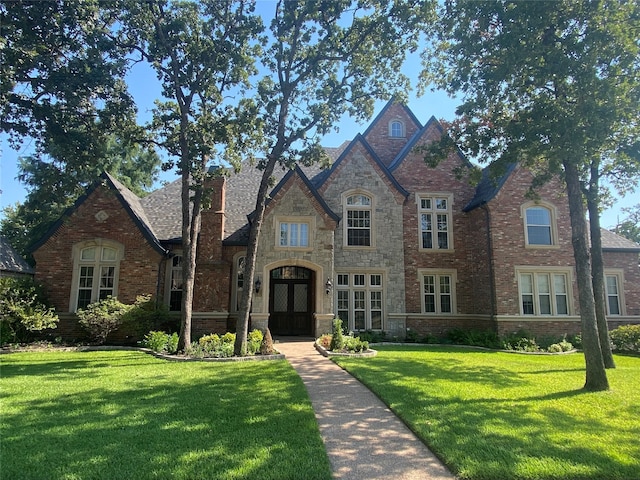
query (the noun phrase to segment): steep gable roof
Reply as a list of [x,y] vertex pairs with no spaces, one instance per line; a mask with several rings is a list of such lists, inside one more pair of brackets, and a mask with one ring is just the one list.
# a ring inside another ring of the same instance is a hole
[[336,222],[339,222],[340,218],[335,212],[333,212],[323,198],[318,192],[316,188],[306,176],[300,167],[296,165],[295,169],[290,170],[281,180],[277,186],[272,191],[266,203],[267,207],[277,195],[292,178],[297,175],[302,181],[312,196],[325,213]]
[[516,168],[517,164],[514,163],[509,165],[504,173],[498,177],[495,176],[490,166],[484,168],[482,172],[482,177],[480,182],[476,188],[475,194],[471,201],[463,208],[463,212],[468,212],[487,203],[496,196],[506,181]]
[[380,112],[369,125],[363,134],[364,138],[368,135],[382,118],[386,115],[388,110],[394,105],[397,104],[401,106],[411,121],[414,122],[418,129],[423,128],[420,122],[415,115],[412,110],[408,108],[405,104],[399,103],[396,99],[392,98],[387,103]]
[[370,157],[372,159],[382,172],[384,176],[396,189],[400,193],[406,198],[410,195],[391,173],[383,163],[378,156],[365,139],[363,135],[358,134],[349,145],[342,153],[338,159],[324,177],[317,183],[317,188],[320,189],[331,177],[350,154],[355,147],[355,146],[359,144],[363,146]]
[[34,273],[34,271],[30,266],[10,244],[8,240],[4,237],[0,236],[0,272],[6,272],[10,274],[21,274],[30,275]]
[[[433,115],[426,124],[411,137],[389,166],[389,170],[392,172],[398,168],[399,166],[412,151],[427,132],[431,129],[436,129],[441,135],[445,133],[443,126]],[[470,166],[472,165],[471,163],[460,149],[460,148],[456,146],[456,152],[463,162]]]
[[61,226],[64,222],[66,218],[70,217],[87,199],[99,186],[103,185],[116,192],[118,200],[140,230],[147,241],[151,244],[154,249],[163,254],[167,251],[161,244],[159,240],[156,236],[142,204],[137,196],[112,176],[105,172],[100,177],[82,196],[77,199],[73,206],[67,209],[63,215],[58,220],[49,230],[31,249],[34,251],[43,245]]
[[621,252],[640,253],[640,245],[622,236],[603,228],[600,228],[601,233],[602,247],[603,252]]

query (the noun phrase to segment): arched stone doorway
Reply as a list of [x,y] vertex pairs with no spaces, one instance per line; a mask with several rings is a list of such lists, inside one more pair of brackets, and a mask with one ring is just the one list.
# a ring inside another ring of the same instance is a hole
[[313,336],[314,286],[314,271],[307,268],[298,266],[284,266],[270,270],[269,301],[269,328],[272,334],[277,335]]

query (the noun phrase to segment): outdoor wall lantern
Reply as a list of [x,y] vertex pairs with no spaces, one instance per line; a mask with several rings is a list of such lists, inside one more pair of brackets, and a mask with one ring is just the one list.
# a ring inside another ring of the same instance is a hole
[[331,293],[333,285],[330,279],[327,279],[325,286],[326,292],[327,296],[328,295]]
[[258,277],[255,281],[254,285],[256,294],[257,294],[260,292],[262,284],[260,277]]

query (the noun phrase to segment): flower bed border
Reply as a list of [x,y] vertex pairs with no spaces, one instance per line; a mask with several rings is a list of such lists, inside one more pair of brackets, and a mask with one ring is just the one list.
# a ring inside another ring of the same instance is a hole
[[315,341],[314,345],[317,351],[326,357],[338,356],[347,357],[373,357],[377,355],[377,351],[369,348],[369,349],[363,352],[356,353],[340,352],[334,352],[326,349]]

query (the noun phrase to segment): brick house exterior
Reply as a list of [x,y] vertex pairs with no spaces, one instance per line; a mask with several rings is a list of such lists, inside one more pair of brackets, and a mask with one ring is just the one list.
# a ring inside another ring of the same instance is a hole
[[[239,174],[214,179],[211,207],[203,213],[198,252],[192,326],[194,336],[234,329],[242,288],[254,289],[251,317],[252,328],[270,328],[273,334],[316,336],[330,330],[331,320],[337,315],[353,330],[381,330],[403,338],[409,329],[419,334],[441,335],[452,328],[489,329],[502,333],[524,329],[537,334],[557,335],[578,333],[580,326],[568,207],[562,184],[553,181],[539,188],[535,202],[525,196],[533,178],[527,170],[514,165],[496,180],[485,170],[477,187],[458,175],[460,167],[472,167],[460,153],[452,154],[436,168],[428,167],[416,148],[442,135],[442,128],[433,117],[423,126],[406,106],[390,101],[364,133],[339,147],[325,149],[333,161],[329,168],[297,166],[294,170],[274,173],[276,184],[268,200],[256,261],[256,284],[246,286],[241,275],[249,225],[261,172],[247,165]],[[36,279],[44,283],[58,311],[64,313],[60,334],[69,337],[80,336],[73,311],[109,293],[128,303],[138,295],[151,294],[177,311],[180,298],[181,247],[180,181],[176,181],[140,199],[109,175],[105,173],[35,247]],[[640,246],[603,229],[608,316],[611,327],[640,321]]]

